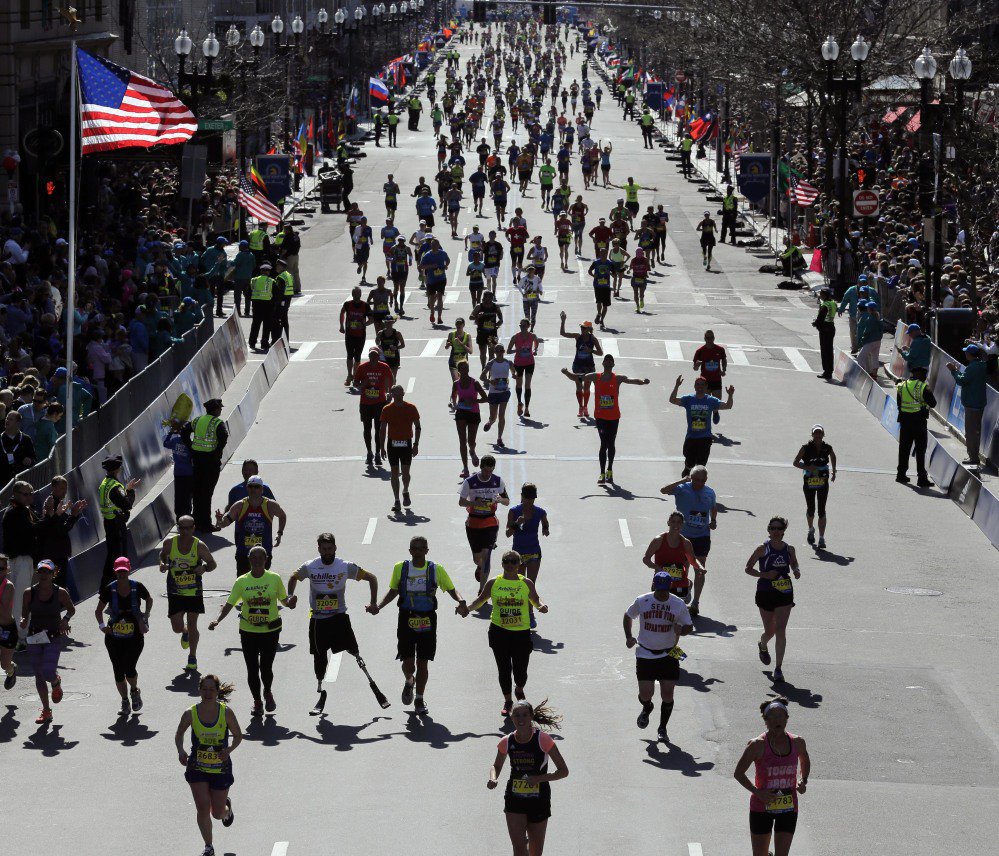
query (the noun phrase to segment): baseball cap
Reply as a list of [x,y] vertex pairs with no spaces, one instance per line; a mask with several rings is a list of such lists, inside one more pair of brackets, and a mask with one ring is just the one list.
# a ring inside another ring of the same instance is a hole
[[188,296],[188,297],[183,298],[182,303],[184,304],[191,305],[196,303],[195,299],[192,297]]
[[248,248],[250,243],[246,240],[241,240],[239,243],[239,247],[242,248]]
[[374,346],[370,348],[369,347],[368,353],[369,355],[373,353],[376,354],[380,354],[381,352],[379,348]]
[[906,328],[906,332],[910,334],[916,332],[921,332],[921,328],[920,325],[913,323]]
[[868,278],[866,274],[861,274],[858,278],[858,282],[867,282]]
[[131,572],[132,568],[130,560],[126,557],[120,557],[114,561],[113,568],[115,572],[123,570]]
[[216,238],[215,244],[223,246],[228,245],[228,240],[221,236]]
[[591,328],[594,326],[593,325],[592,321],[586,320],[582,322],[581,321],[580,326],[584,328]]
[[264,482],[262,478],[258,475],[253,475],[248,478],[246,482],[247,486],[264,486]]
[[67,369],[64,367],[60,367],[55,371],[54,376],[59,378],[67,376]]
[[962,349],[964,353],[969,354],[976,354],[980,352],[980,348],[976,343],[971,343]]
[[53,573],[56,573],[57,569],[54,562],[50,560],[43,560],[38,562],[36,566],[36,570],[46,570]]
[[653,591],[666,590],[668,591],[671,585],[672,579],[671,575],[667,572],[663,571],[658,571],[653,577]]

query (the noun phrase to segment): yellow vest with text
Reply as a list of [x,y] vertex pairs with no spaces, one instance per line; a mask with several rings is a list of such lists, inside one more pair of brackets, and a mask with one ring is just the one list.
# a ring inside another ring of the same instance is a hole
[[897,385],[900,401],[900,411],[903,413],[919,413],[928,408],[923,400],[923,392],[927,385],[924,381],[909,379]]
[[271,277],[264,275],[260,275],[251,279],[251,300],[260,300],[267,301],[271,300],[274,281]]
[[222,420],[209,414],[203,414],[195,419],[192,423],[191,450],[198,453],[211,453],[217,448],[217,430]]
[[278,282],[284,282],[284,296],[292,296],[294,293],[294,279],[292,274],[286,270],[279,274],[277,278],[276,278]]
[[261,251],[264,246],[264,242],[267,236],[266,231],[258,228],[251,232],[248,237],[249,250],[254,251]]
[[103,518],[107,520],[112,520],[116,518],[120,512],[119,508],[111,502],[110,495],[113,489],[117,487],[125,490],[124,486],[118,480],[111,477],[105,477],[100,483],[98,491],[99,508]]

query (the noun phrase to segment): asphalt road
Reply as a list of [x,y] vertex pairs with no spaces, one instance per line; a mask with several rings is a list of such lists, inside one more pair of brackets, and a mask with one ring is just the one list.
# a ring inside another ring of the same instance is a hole
[[[576,420],[573,390],[558,371],[570,361],[555,337],[562,307],[574,322],[592,315],[590,286],[581,284],[577,259],[566,274],[550,263],[537,332],[546,340],[535,378],[532,422],[511,418],[498,469],[513,491],[534,480],[552,523],[538,587],[552,611],[540,621],[528,690],[533,701],[547,697],[566,717],[560,745],[571,775],[554,785],[547,853],[557,856],[614,852],[717,856],[748,852],[747,795],[731,777],[745,742],[762,731],[757,704],[780,691],[793,701],[790,729],[807,739],[814,764],[795,839],[796,855],[994,853],[999,716],[994,599],[995,550],[949,499],[899,486],[893,481],[894,442],[845,389],[818,380],[811,302],[776,291],[773,278],[756,273],[762,260],[739,248],[719,246],[716,271],[703,271],[694,227],[706,204],[659,150],[642,150],[639,131],[605,98],[593,134],[614,142],[612,179],[658,186],[641,203],[665,203],[671,216],[667,274],[653,279],[645,315],[618,301],[607,318],[621,373],[651,378],[651,386],[625,388],[615,487],[598,487],[594,425]],[[219,854],[509,853],[500,792],[485,789],[487,770],[504,727],[485,621],[442,608],[438,653],[427,694],[431,717],[423,722],[401,706],[392,609],[375,618],[361,612],[366,587],[352,584],[348,598],[362,652],[393,707],[381,712],[352,662],[344,663],[322,720],[307,715],[315,699],[304,609],[286,613],[275,688],[279,711],[252,725],[235,620],[204,636],[199,663],[240,685],[232,702],[248,739],[234,756],[236,824],[215,834]],[[343,556],[377,574],[383,591],[393,563],[406,557],[408,538],[420,532],[465,595],[474,587],[459,507],[457,442],[446,406],[449,384],[441,327],[432,327],[416,294],[400,327],[407,340],[400,377],[424,418],[421,454],[413,466],[414,508],[403,517],[392,514],[387,471],[366,472],[355,397],[345,392],[337,310],[356,281],[342,215],[315,215],[303,237],[302,270],[306,294],[291,311],[295,353],[220,483],[219,506],[244,457],[255,457],[291,520],[273,566],[284,575],[315,554],[315,534],[334,530]],[[120,720],[111,671],[88,603],[80,608],[63,671],[67,693],[50,728],[33,725],[37,704],[30,676],[0,698],[0,755],[8,784],[0,812],[8,852],[200,854],[193,805],[173,748],[173,731],[195,688],[158,596],[139,676],[147,704],[141,713]],[[732,351],[727,381],[735,385],[735,410],[724,414],[709,470],[723,509],[713,541],[708,579],[665,746],[637,728],[633,654],[624,647],[620,615],[649,579],[640,557],[672,507],[657,491],[681,472],[682,412],[665,402],[677,374],[692,384],[690,357],[707,327]],[[790,625],[785,686],[775,687],[755,655],[760,621],[744,564],[774,513],[785,514],[803,566]],[[401,227],[408,236],[417,224],[408,195],[418,175],[434,172],[433,137],[426,118],[420,133],[401,132],[399,149],[373,149],[358,163],[356,196],[378,225],[384,176],[392,171],[403,188]],[[800,476],[790,462],[815,421],[824,424],[841,466],[830,496],[829,550],[814,553],[805,543]],[[231,543],[219,537],[210,544],[220,560],[207,610],[212,617],[235,575]],[[535,187],[510,199],[555,250]],[[464,280],[451,267],[445,321],[470,312]],[[593,217],[614,207],[615,190],[586,192]],[[138,576],[159,595],[163,578],[149,566]],[[520,302],[509,300],[505,335],[515,331]],[[457,263],[459,241],[442,240]],[[460,227],[477,222],[466,209]]]

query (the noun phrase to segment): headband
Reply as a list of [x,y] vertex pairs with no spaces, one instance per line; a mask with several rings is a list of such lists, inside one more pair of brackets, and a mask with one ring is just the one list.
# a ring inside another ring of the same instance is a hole
[[774,701],[767,705],[763,712],[764,716],[773,710],[778,710],[782,711],[786,714],[788,714],[788,710],[786,706],[782,703],[778,701]]

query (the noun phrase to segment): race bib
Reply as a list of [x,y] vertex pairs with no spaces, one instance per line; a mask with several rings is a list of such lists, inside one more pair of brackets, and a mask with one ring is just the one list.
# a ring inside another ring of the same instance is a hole
[[246,535],[244,538],[244,545],[248,548],[253,548],[251,547],[262,545],[263,539],[262,535],[256,534],[258,535]]
[[246,619],[250,624],[257,625],[263,624],[269,622],[269,610],[266,608],[254,608],[252,607],[248,609]]
[[490,513],[494,510],[495,505],[490,498],[477,498],[473,504],[473,509],[476,511]]
[[429,631],[431,628],[431,620],[429,616],[413,616],[408,619],[408,625],[411,631],[422,632]]
[[351,320],[348,325],[349,329],[356,330],[360,329],[365,325],[359,320]]
[[779,592],[787,592],[791,590],[792,586],[791,579],[784,577],[772,581],[772,589]]
[[366,388],[364,392],[365,397],[369,399],[378,400],[380,397],[380,393],[379,389],[375,388]]
[[118,621],[111,626],[112,634],[118,637],[129,637],[133,635],[135,631],[135,626],[133,622],[125,621]]
[[532,798],[540,796],[540,783],[536,784],[532,784],[523,778],[515,778],[511,780],[512,786],[512,793],[516,796]]
[[819,475],[817,476],[813,475],[806,478],[806,483],[809,488],[820,488],[824,486],[826,482],[826,479],[824,475]]
[[662,570],[670,575],[671,579],[678,581],[683,580],[683,567],[674,564],[672,565],[663,566]]
[[539,295],[535,292],[529,292],[524,295],[524,299],[530,301],[539,300]]
[[681,661],[687,657],[686,653],[680,648],[675,646],[667,652],[667,656],[671,657],[679,661]]
[[614,406],[614,397],[611,395],[599,395],[598,406],[602,409],[612,409]]
[[769,800],[766,805],[766,811],[769,813],[786,813],[794,811],[794,801],[792,792],[775,796]]
[[397,440],[393,439],[391,442],[392,447],[397,448],[407,448],[409,444],[410,440]]
[[502,626],[513,626],[519,624],[521,620],[521,614],[519,609],[515,610],[501,610],[500,620]]
[[196,585],[197,575],[192,572],[186,572],[182,573],[174,573],[174,579],[178,589],[187,589],[194,588]]
[[318,596],[316,599],[316,607],[315,611],[320,612],[333,612],[339,609],[339,598],[335,595],[327,595],[325,596]]
[[482,325],[483,329],[487,330],[491,330],[495,329],[495,322],[490,320],[485,320]]
[[702,431],[707,429],[707,420],[702,417],[696,416],[691,419],[691,429],[695,431]]
[[213,771],[220,772],[222,767],[222,759],[220,754],[215,748],[200,748],[196,750],[195,759],[197,767],[205,771]]

